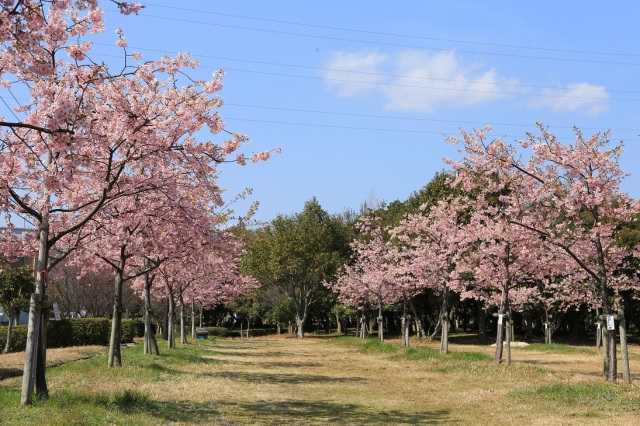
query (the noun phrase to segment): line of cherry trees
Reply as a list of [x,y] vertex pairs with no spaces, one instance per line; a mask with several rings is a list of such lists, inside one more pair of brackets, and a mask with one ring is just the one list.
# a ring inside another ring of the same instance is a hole
[[360,215],[352,213],[330,216],[314,199],[305,204],[302,213],[279,217],[262,229],[240,232],[248,247],[240,267],[259,281],[262,287],[230,305],[236,315],[250,322],[260,319],[275,324],[295,322],[300,338],[306,326],[329,328],[332,321],[340,329],[347,317],[360,333],[374,329],[377,315],[380,338],[385,327],[397,325],[400,310],[404,313],[403,337],[412,321],[420,336],[425,336],[427,327],[441,330],[441,350],[447,352],[447,334],[453,309],[464,319],[473,318],[480,336],[485,332],[485,312],[495,313],[496,341],[496,362],[503,361],[503,339],[512,337],[515,319],[521,319],[529,335],[535,322],[544,326],[546,342],[566,318],[572,322],[573,328],[600,325],[606,337],[609,362],[605,360],[609,380],[616,379],[615,330],[608,333],[602,322],[625,308],[633,326],[637,327],[638,249],[640,234],[638,203],[618,189],[625,176],[618,166],[622,145],[610,146],[607,133],[586,139],[576,130],[574,143],[563,145],[541,124],[537,134],[513,146],[499,138],[488,141],[486,128],[450,140],[462,146],[464,154],[459,161],[447,160],[453,170],[439,174],[421,190],[404,202],[397,201],[379,208],[364,208]]
[[[272,152],[241,153],[247,137],[227,130],[217,111],[223,102],[216,93],[222,88],[223,71],[217,72],[208,80],[193,80],[187,74],[199,64],[186,53],[151,61],[130,50],[121,30],[113,42],[122,50],[122,60],[116,69],[91,57],[91,35],[104,30],[103,11],[96,0],[13,0],[0,3],[0,87],[3,99],[16,99],[17,105],[0,118],[0,207],[6,227],[13,228],[13,220],[27,220],[37,228],[37,236],[19,241],[9,232],[0,234],[0,252],[8,257],[31,256],[37,259],[35,291],[31,297],[21,403],[30,404],[34,391],[41,400],[49,397],[45,374],[46,349],[43,322],[47,307],[46,286],[51,279],[63,279],[63,265],[81,272],[110,270],[115,277],[113,288],[112,332],[108,366],[121,366],[120,344],[123,286],[131,281],[145,296],[145,351],[157,352],[150,329],[148,309],[152,293],[164,295],[172,302],[212,305],[222,303],[256,285],[254,281],[239,275],[237,265],[243,249],[238,239],[224,229],[232,213],[217,182],[220,164],[267,160]],[[141,4],[111,0],[124,15],[139,12]]]
[[[414,297],[427,289],[441,296],[442,351],[447,351],[448,301],[452,292],[462,299],[475,299],[490,307],[497,307],[496,363],[502,360],[504,333],[511,334],[512,312],[540,305],[549,319],[572,307],[585,306],[607,318],[616,315],[628,297],[637,297],[639,280],[637,235],[640,204],[620,191],[619,186],[625,176],[619,165],[622,145],[610,146],[607,133],[586,138],[576,129],[574,143],[564,145],[539,122],[538,131],[517,144],[509,144],[501,138],[489,140],[487,128],[462,133],[461,137],[448,137],[449,141],[461,146],[462,158],[445,160],[451,167],[448,192],[421,207],[421,212],[407,215],[394,225],[385,224],[382,218],[363,217],[358,224],[359,238],[352,243],[353,259],[338,275],[338,279],[326,285],[339,294],[338,300],[354,307],[374,306],[382,312],[383,305],[405,300],[410,304]],[[607,380],[616,381],[616,329],[606,332],[608,355]]]

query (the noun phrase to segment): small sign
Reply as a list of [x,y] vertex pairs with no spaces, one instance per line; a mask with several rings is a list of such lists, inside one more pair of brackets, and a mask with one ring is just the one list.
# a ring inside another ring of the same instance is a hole
[[55,319],[56,321],[60,321],[61,319],[61,317],[58,305],[55,301],[52,305],[54,312]]
[[615,330],[615,325],[614,316],[612,315],[607,315],[607,330]]
[[499,314],[498,317],[498,325],[502,325],[503,324],[503,320],[504,314]]
[[544,323],[545,330],[548,329],[548,323]]
[[599,332],[601,329],[602,324],[601,322],[597,322],[597,328]]

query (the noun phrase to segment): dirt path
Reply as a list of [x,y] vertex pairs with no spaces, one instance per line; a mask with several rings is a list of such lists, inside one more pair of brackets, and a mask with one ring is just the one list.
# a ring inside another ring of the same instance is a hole
[[[513,365],[496,365],[485,360],[456,361],[453,357],[442,358],[406,359],[390,353],[364,352],[351,343],[328,338],[253,338],[246,340],[211,339],[197,342],[202,347],[188,363],[171,363],[171,358],[147,359],[144,368],[134,365],[128,366],[126,352],[124,357],[125,366],[117,370],[91,370],[90,376],[69,367],[58,371],[51,380],[52,389],[97,389],[106,393],[124,389],[135,389],[179,414],[176,424],[254,425],[417,425],[423,424],[526,425],[625,425],[640,424],[638,407],[604,401],[549,399],[535,392],[553,385],[585,384],[595,386],[602,383],[600,354],[593,348],[575,353],[535,351],[514,348],[512,352]],[[58,362],[105,352],[102,346],[48,351],[49,361]],[[452,352],[479,352],[492,356],[494,349],[490,346],[450,344]],[[632,347],[632,381],[640,383],[640,349]],[[0,370],[13,362],[21,369],[22,354],[0,355]],[[634,401],[640,400],[640,389],[621,387]],[[524,392],[525,398],[514,398],[514,392]],[[438,342],[426,344],[438,348]],[[614,392],[611,402],[620,395]]]
[[[218,341],[212,346],[206,371],[194,377],[194,387],[200,391],[205,401],[218,408],[222,424],[227,417],[230,424],[295,424],[299,425],[334,424],[356,425],[375,424],[404,425],[427,424],[492,424],[497,425],[552,424],[575,425],[598,424],[619,425],[640,424],[640,418],[633,412],[590,411],[590,407],[565,405],[552,407],[545,403],[528,402],[515,404],[508,394],[515,390],[556,383],[601,383],[601,362],[598,354],[564,354],[519,350],[513,350],[513,366],[495,366],[488,362],[448,364],[430,360],[422,361],[401,360],[391,355],[360,353],[352,347],[329,342],[325,339],[252,339],[248,341]],[[452,345],[452,351],[474,351],[493,354],[493,347]]]

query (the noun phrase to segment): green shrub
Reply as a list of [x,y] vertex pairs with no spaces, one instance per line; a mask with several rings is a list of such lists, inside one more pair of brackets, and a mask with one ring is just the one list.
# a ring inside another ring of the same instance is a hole
[[[144,322],[142,321],[137,320],[133,320],[134,333],[134,337],[141,338],[145,337],[144,336]],[[153,323],[152,325],[152,330],[153,328]]]
[[136,326],[134,321],[130,319],[122,319],[122,325],[121,329],[122,333],[121,338],[121,343],[131,343],[134,341],[134,337],[136,337]]
[[[24,351],[26,347],[27,325],[20,325],[18,326],[13,326],[12,330],[11,343],[9,350],[9,352],[15,352]],[[8,326],[0,326],[0,351],[4,350],[6,344],[7,330]]]
[[230,337],[239,337],[240,335],[240,330],[230,330],[225,327],[206,327],[206,328],[208,332],[209,336]]
[[[111,326],[111,320],[107,318],[71,318],[58,321],[49,320],[47,323],[47,347],[52,348],[76,346],[97,345],[109,345]],[[10,348],[10,352],[15,352],[24,351],[26,346],[27,325],[14,326],[12,332],[12,343]],[[121,343],[133,343],[134,337],[138,337],[139,329],[138,322],[127,319],[122,319],[122,334]],[[7,326],[0,326],[0,349],[3,349],[6,342]],[[144,325],[141,330],[144,331]]]

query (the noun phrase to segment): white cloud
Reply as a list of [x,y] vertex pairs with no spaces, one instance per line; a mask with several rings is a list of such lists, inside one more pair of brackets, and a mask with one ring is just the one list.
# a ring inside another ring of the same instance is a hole
[[389,61],[389,56],[372,51],[355,53],[341,52],[333,53],[331,58],[324,68],[323,77],[332,88],[336,90],[338,96],[343,97],[351,97],[369,94],[377,88],[377,84],[384,82],[384,78],[380,74],[385,63]]
[[548,109],[555,112],[572,112],[595,116],[609,110],[609,94],[605,87],[584,82],[571,84],[564,88],[535,90],[520,84],[516,78],[499,75],[496,70],[476,63],[466,63],[454,52],[427,53],[423,50],[410,49],[391,54],[384,54],[374,50],[355,52],[334,52],[325,65],[322,75],[330,89],[340,97],[351,98],[358,97],[376,99],[385,109],[430,112],[438,109],[467,107],[496,101],[525,96],[531,107]]
[[[323,75],[328,85],[341,97],[378,96],[385,109],[406,110],[433,111],[437,108],[454,108],[475,105],[514,96],[514,93],[524,93],[521,88],[516,87],[517,80],[498,76],[494,69],[483,68],[476,64],[464,64],[454,52],[444,52],[432,55],[420,50],[408,50],[391,55],[381,54],[375,51],[349,53],[343,52],[334,53],[324,68]],[[343,70],[352,72],[335,71]]]
[[582,112],[589,116],[596,116],[609,110],[609,94],[604,86],[593,85],[585,82],[567,85],[569,87],[562,89],[545,89],[542,94],[545,95],[534,102],[532,106],[539,107],[544,107],[556,112],[561,112],[565,111],[572,112]]

